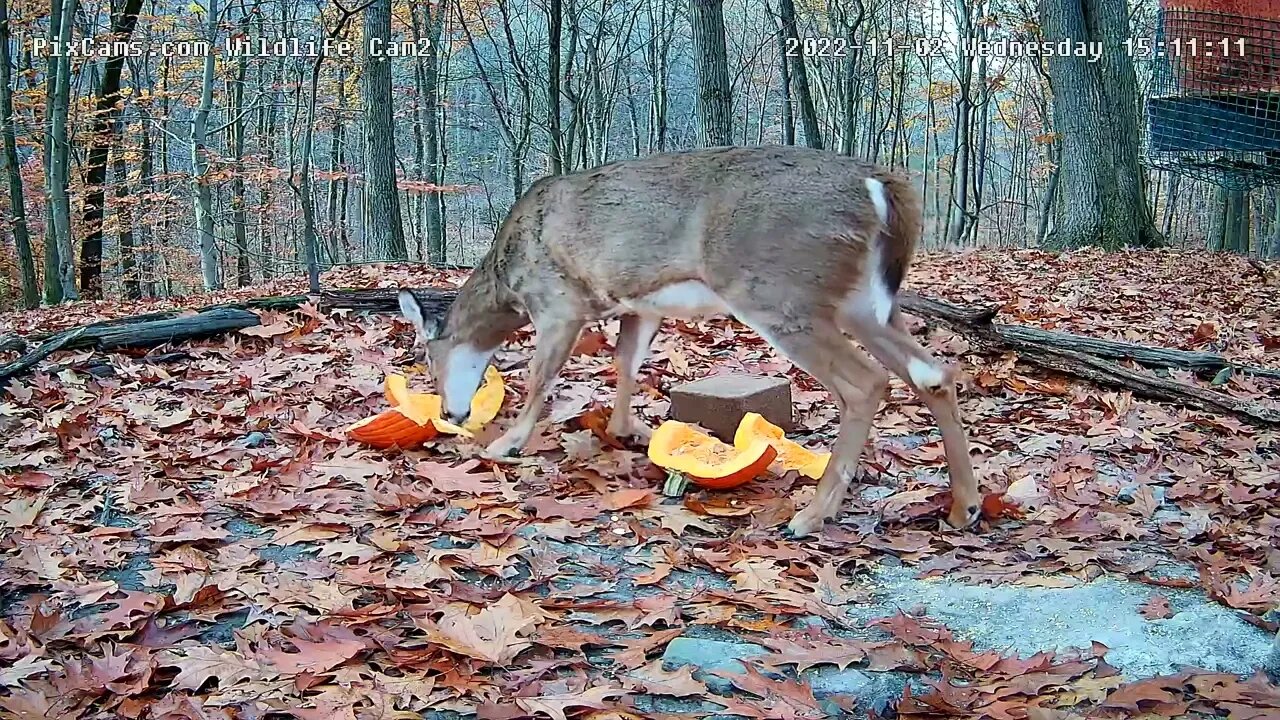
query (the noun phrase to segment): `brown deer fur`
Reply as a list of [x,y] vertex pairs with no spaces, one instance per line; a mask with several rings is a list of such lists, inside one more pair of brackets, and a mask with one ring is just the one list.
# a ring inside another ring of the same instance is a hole
[[[425,317],[410,291],[401,291],[401,308],[419,331],[419,356],[428,361],[447,413],[455,422],[464,419],[488,359],[510,333],[531,321],[537,333],[525,407],[511,427],[485,450],[494,459],[520,452],[532,432],[552,384],[585,323],[619,316],[618,395],[609,429],[617,435],[646,434],[629,412],[637,372],[662,318],[729,313],[748,326],[830,390],[841,412],[839,435],[813,501],[788,526],[796,536],[815,532],[841,509],[888,381],[884,366],[910,384],[934,414],[942,434],[951,476],[952,505],[948,521],[965,527],[977,519],[980,497],[957,404],[952,371],[939,363],[904,330],[895,300],[921,231],[920,202],[908,180],[894,171],[829,152],[795,147],[733,147],[660,154],[539,180],[513,205],[486,257],[461,289],[443,321]],[[879,364],[850,341],[855,337]]]

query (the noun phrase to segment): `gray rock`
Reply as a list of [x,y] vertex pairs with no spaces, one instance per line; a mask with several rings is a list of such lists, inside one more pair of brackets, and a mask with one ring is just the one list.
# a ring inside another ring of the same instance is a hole
[[858,706],[865,710],[874,710],[878,714],[882,714],[900,698],[905,687],[912,685],[918,689],[923,689],[923,685],[910,674],[901,672],[873,672],[849,668],[842,670],[835,666],[830,665],[813,668],[802,673],[803,677],[810,685],[816,697],[823,698],[833,695],[844,695],[856,698]]
[[244,448],[257,448],[265,445],[268,441],[268,436],[260,432],[255,431],[249,433],[239,441]]
[[[1174,673],[1183,665],[1243,674],[1271,665],[1271,636],[1239,619],[1235,613],[1195,591],[1157,588],[1111,576],[1070,588],[1045,588],[1013,585],[975,586],[933,579],[918,580],[910,568],[879,568],[870,584],[881,594],[874,604],[857,608],[853,612],[868,620],[921,603],[928,607],[928,616],[945,624],[959,637],[973,641],[976,647],[1028,655],[1039,651],[1089,647],[1093,640],[1110,647],[1106,660],[1132,679]],[[1157,593],[1167,597],[1176,614],[1167,620],[1148,621],[1139,614],[1139,607]]]
[[662,656],[663,663],[669,670],[690,664],[696,666],[695,677],[705,683],[710,689],[723,695],[731,694],[733,688],[732,682],[713,674],[709,671],[724,671],[730,673],[745,673],[745,666],[740,659],[769,653],[766,648],[755,644],[696,638],[682,636],[674,639],[667,646]]

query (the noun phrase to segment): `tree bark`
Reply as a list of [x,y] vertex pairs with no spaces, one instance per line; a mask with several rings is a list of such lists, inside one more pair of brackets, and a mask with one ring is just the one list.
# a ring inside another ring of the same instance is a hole
[[1227,249],[1226,240],[1227,240],[1230,211],[1230,193],[1224,186],[1217,186],[1214,191],[1213,202],[1210,209],[1211,215],[1211,223],[1207,239],[1208,249],[1215,252]]
[[[61,286],[61,297],[63,301],[72,301],[80,299],[76,287],[74,242],[71,229],[71,213],[69,193],[71,157],[67,125],[70,93],[70,58],[66,52],[52,59],[57,77],[52,112],[51,130],[52,155],[50,163],[51,184],[49,190],[52,206],[53,225],[58,251],[57,276]],[[63,4],[59,40],[62,47],[68,47],[71,37],[78,0],[66,0]]]
[[[102,242],[106,200],[106,185],[109,155],[119,133],[121,93],[121,77],[126,56],[121,53],[108,57],[104,63],[103,72],[96,95],[87,164],[84,173],[85,198],[82,217],[85,233],[80,252],[80,291],[85,298],[102,298]],[[128,41],[132,36],[143,0],[125,0],[119,11],[112,19],[111,40]]]
[[[45,103],[43,143],[43,169],[46,192],[45,196],[44,259],[44,298],[47,305],[56,305],[62,301],[62,285],[59,278],[59,246],[54,222],[55,208],[51,189],[54,184],[52,159],[54,154],[54,136],[52,128],[57,87],[57,62],[51,58],[45,81]],[[47,40],[52,44],[58,42],[61,36],[61,23],[63,3],[59,0],[50,0],[50,14]]]
[[118,239],[120,258],[120,273],[125,299],[134,300],[141,298],[141,289],[136,267],[135,243],[132,208],[129,204],[129,186],[123,148],[117,147],[113,152],[112,166],[115,177],[115,211],[119,230]]
[[24,187],[16,145],[11,84],[10,30],[7,6],[7,0],[0,0],[0,132],[3,136],[3,163],[6,173],[11,209],[11,224],[19,266],[24,308],[31,309],[37,307],[40,301],[40,290],[36,274],[25,208]]
[[777,21],[776,33],[778,42],[778,52],[781,92],[782,90],[781,119],[783,138],[782,143],[788,146],[795,145],[796,137],[796,127],[793,104],[792,88],[790,64],[787,50],[788,40],[785,24],[780,15],[775,16],[770,6],[766,3],[766,12]]
[[[362,97],[365,120],[365,211],[367,215],[365,226],[366,240],[372,243],[379,258],[395,261],[405,261],[408,257],[398,192],[395,158],[395,130],[393,112],[391,62],[384,56],[366,56],[362,78]],[[364,39],[366,43],[377,40],[386,45],[392,41],[391,14],[391,0],[376,0],[364,10]]]
[[799,102],[807,146],[813,148],[822,148],[823,144],[812,94],[810,88],[807,69],[797,27],[794,0],[780,0],[780,13],[784,35],[796,43],[796,53],[789,59],[794,70],[794,81]]
[[561,0],[549,0],[548,27],[548,110],[550,174],[559,176],[563,171],[562,137],[561,122],[561,42],[563,21],[562,14],[563,10]]
[[732,101],[727,62],[722,0],[690,0],[689,7],[692,35],[695,74],[697,78],[697,113],[699,120],[701,145],[709,147],[730,145],[732,141]]
[[[209,152],[207,146],[208,120],[212,108],[216,57],[214,53],[210,53],[204,60],[199,104],[191,120],[191,146],[193,204],[200,250],[203,285],[206,291],[221,289],[220,264],[215,239],[215,229],[212,202],[212,192],[207,175],[210,169]],[[216,42],[218,30],[219,0],[208,0],[205,34],[205,39],[212,45]]]
[[[438,48],[446,12],[444,2],[434,5],[434,16],[431,4],[423,3],[429,43],[425,59],[424,88],[424,102],[418,110],[423,119],[424,137],[424,150],[427,182],[439,187],[444,184],[441,150],[440,123],[438,119],[440,104],[440,60]],[[443,214],[443,190],[434,190],[425,193],[425,221],[427,248],[427,261],[433,264],[442,264],[446,262]]]
[[[231,153],[234,165],[230,181],[233,235],[236,252],[236,278],[238,287],[245,287],[252,283],[247,230],[248,219],[244,175],[244,160],[246,125],[244,109],[244,92],[247,69],[247,57],[242,54],[236,59],[235,74],[230,83],[232,121],[230,129]],[[247,36],[249,14],[245,13],[240,24],[240,31]]]
[[1080,57],[1062,57],[1046,63],[1054,98],[1053,106],[1054,124],[1062,135],[1063,197],[1065,202],[1063,218],[1047,242],[1052,247],[1067,248],[1091,245],[1112,249],[1129,246],[1157,246],[1163,244],[1143,190],[1138,155],[1137,85],[1132,60],[1126,53],[1123,42],[1129,31],[1126,0],[1039,0],[1043,29],[1046,41],[1101,42],[1104,49],[1099,63]]

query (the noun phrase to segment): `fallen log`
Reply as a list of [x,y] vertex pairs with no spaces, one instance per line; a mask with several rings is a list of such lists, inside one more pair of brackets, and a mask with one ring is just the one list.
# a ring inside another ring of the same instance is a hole
[[1205,411],[1226,413],[1265,425],[1280,425],[1280,411],[1214,391],[1125,368],[1109,358],[1130,359],[1143,365],[1209,370],[1229,368],[1262,376],[1279,377],[1280,372],[1234,365],[1221,356],[1142,346],[1016,326],[991,323],[996,311],[989,309],[973,309],[905,293],[900,302],[904,310],[920,317],[937,321],[973,339],[987,350],[1016,352],[1019,358],[1040,367],[1110,387],[1125,389],[1148,399],[1173,403]]
[[88,330],[84,327],[80,327],[59,334],[43,343],[37,348],[14,361],[0,366],[0,388],[6,387],[10,378],[27,372],[33,367],[52,353],[65,348],[70,343],[75,341]]
[[[1280,412],[1221,393],[1130,370],[1111,360],[1131,360],[1150,368],[1183,368],[1198,372],[1216,372],[1225,368],[1263,377],[1280,378],[1280,371],[1235,364],[1218,354],[1145,346],[994,322],[996,308],[973,308],[920,296],[908,291],[900,299],[904,311],[939,322],[973,338],[988,350],[1014,352],[1031,364],[1103,385],[1125,389],[1152,400],[1176,403],[1202,410],[1227,413],[1265,424],[1280,424]],[[205,306],[192,315],[180,315],[178,311],[153,313],[90,324],[74,331],[33,336],[26,340],[51,341],[11,365],[15,366],[42,351],[56,338],[62,337],[60,344],[16,371],[23,373],[50,353],[60,349],[92,348],[106,350],[145,347],[203,337],[260,324],[260,318],[250,310],[288,311],[313,301],[320,310],[347,309],[370,312],[398,312],[397,289],[342,289],[322,292],[319,296],[303,295],[255,298],[246,301]],[[456,296],[456,291],[428,288],[414,290],[426,312],[443,315]]]
[[[397,288],[375,288],[371,289],[341,289],[321,292],[318,296],[302,295],[261,297],[238,302],[212,304],[189,310],[160,311],[100,321],[82,326],[89,328],[102,328],[138,325],[142,323],[177,318],[191,312],[203,314],[215,310],[256,310],[285,311],[294,310],[309,302],[314,302],[320,310],[325,312],[335,309],[348,309],[357,311],[384,312],[398,311]],[[456,290],[426,288],[414,290],[427,313],[443,314],[456,296]],[[0,349],[19,349],[29,342],[41,342],[62,333],[58,332],[36,333],[23,338],[15,336],[4,336],[5,345]],[[93,346],[82,343],[67,349]]]
[[1178,350],[1096,338],[1024,326],[992,323],[997,308],[971,308],[935,299],[923,297],[907,291],[899,299],[903,309],[920,317],[941,321],[956,329],[965,329],[999,342],[1013,350],[1060,349],[1115,360],[1131,360],[1149,368],[1178,368],[1211,375],[1227,368],[1237,372],[1280,380],[1280,370],[1262,368],[1234,363],[1221,355],[1207,352]]
[[[246,301],[203,306],[195,311],[162,311],[101,321],[58,332],[34,334],[26,338],[5,335],[5,348],[24,353],[29,343],[41,343],[36,349],[0,368],[0,388],[4,387],[8,378],[28,372],[49,355],[60,350],[92,349],[106,351],[149,348],[164,344],[204,338],[259,325],[262,318],[252,310],[289,311],[313,301],[323,312],[338,309],[374,312],[398,311],[398,289],[346,289],[322,292],[319,296],[299,295],[254,298]],[[444,314],[456,295],[456,291],[428,288],[414,290],[427,313]]]

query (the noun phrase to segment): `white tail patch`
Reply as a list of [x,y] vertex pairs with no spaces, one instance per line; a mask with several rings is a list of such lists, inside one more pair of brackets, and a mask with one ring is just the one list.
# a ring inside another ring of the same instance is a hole
[[845,298],[840,311],[844,316],[852,318],[862,318],[864,323],[872,321],[881,326],[887,325],[894,307],[894,298],[880,272],[880,250],[878,244],[872,243],[868,248],[863,274],[863,285]]
[[909,378],[914,385],[923,389],[934,390],[941,388],[945,380],[945,376],[942,370],[930,363],[914,357],[909,360],[907,369]]
[[885,186],[883,182],[873,178],[866,178],[864,181],[875,209],[877,215],[882,224],[887,224],[889,220],[889,205]]

